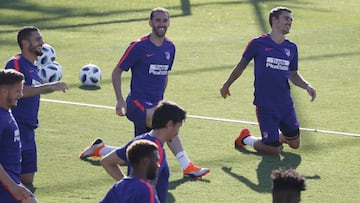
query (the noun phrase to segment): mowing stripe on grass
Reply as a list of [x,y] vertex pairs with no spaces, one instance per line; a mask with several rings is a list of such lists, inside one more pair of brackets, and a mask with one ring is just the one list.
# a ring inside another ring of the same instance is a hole
[[[253,125],[258,125],[258,123],[256,122],[247,121],[239,120],[227,119],[210,117],[202,116],[191,115],[187,115],[187,117],[192,118],[198,119],[209,120],[225,122],[237,123]],[[65,104],[83,106],[87,107],[91,107],[107,109],[115,109],[115,107],[100,105],[82,103],[65,101],[48,99],[43,99],[42,97],[41,101],[48,102]],[[300,128],[300,130],[307,131],[323,133],[341,135],[345,136],[349,136],[360,137],[360,134],[341,132],[340,132],[325,130],[309,128]]]

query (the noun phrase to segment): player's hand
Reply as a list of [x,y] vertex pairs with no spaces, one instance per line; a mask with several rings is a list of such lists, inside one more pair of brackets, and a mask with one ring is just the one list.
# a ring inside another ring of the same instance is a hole
[[20,184],[15,184],[9,188],[10,191],[13,196],[18,200],[26,200],[26,199],[30,198],[30,193],[26,187]]
[[311,102],[315,100],[316,96],[316,90],[310,85],[308,85],[306,89],[308,93],[311,97]]
[[121,100],[123,101],[118,101],[116,107],[116,114],[119,116],[125,116],[127,111],[126,110],[126,105],[125,101]]
[[229,90],[230,89],[223,86],[220,90],[220,93],[223,98],[228,98],[226,97],[231,96],[231,94]]
[[65,82],[59,81],[54,82],[49,84],[50,85],[50,89],[53,91],[61,91],[66,92],[66,91],[68,88],[67,84]]

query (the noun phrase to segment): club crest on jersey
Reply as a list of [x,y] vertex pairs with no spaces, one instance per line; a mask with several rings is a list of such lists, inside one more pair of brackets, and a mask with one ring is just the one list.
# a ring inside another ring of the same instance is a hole
[[165,56],[167,60],[170,60],[170,52],[165,52]]
[[284,50],[286,55],[289,57],[291,54],[290,49],[285,48]]
[[262,134],[265,139],[266,139],[270,136],[268,136],[268,132],[264,131]]

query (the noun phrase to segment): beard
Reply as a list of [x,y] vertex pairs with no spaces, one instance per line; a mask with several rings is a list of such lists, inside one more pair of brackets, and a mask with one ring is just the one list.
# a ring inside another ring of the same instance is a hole
[[166,27],[164,31],[159,31],[159,29],[153,28],[153,32],[156,36],[160,38],[165,37],[165,36],[167,29]]
[[156,170],[155,172],[151,171],[153,172],[149,172],[147,175],[147,179],[150,180],[155,180],[157,175],[157,174]]
[[36,50],[33,52],[37,55],[35,56],[39,56],[43,55],[43,52],[38,50]]
[[34,53],[36,56],[41,56],[43,54],[42,49],[38,50],[38,47],[37,47],[32,44],[30,44],[29,51],[30,52]]
[[8,97],[7,100],[8,106],[9,108],[16,107],[18,102],[18,100],[16,100],[10,97]]

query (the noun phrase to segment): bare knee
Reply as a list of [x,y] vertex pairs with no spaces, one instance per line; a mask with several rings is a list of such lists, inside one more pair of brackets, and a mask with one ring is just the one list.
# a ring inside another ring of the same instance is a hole
[[291,148],[296,149],[298,149],[300,146],[300,142],[288,142],[288,144]]
[[290,147],[294,149],[298,149],[300,146],[300,133],[299,129],[296,129],[296,130],[288,132],[284,134],[283,135],[283,139],[285,139],[285,141]]

